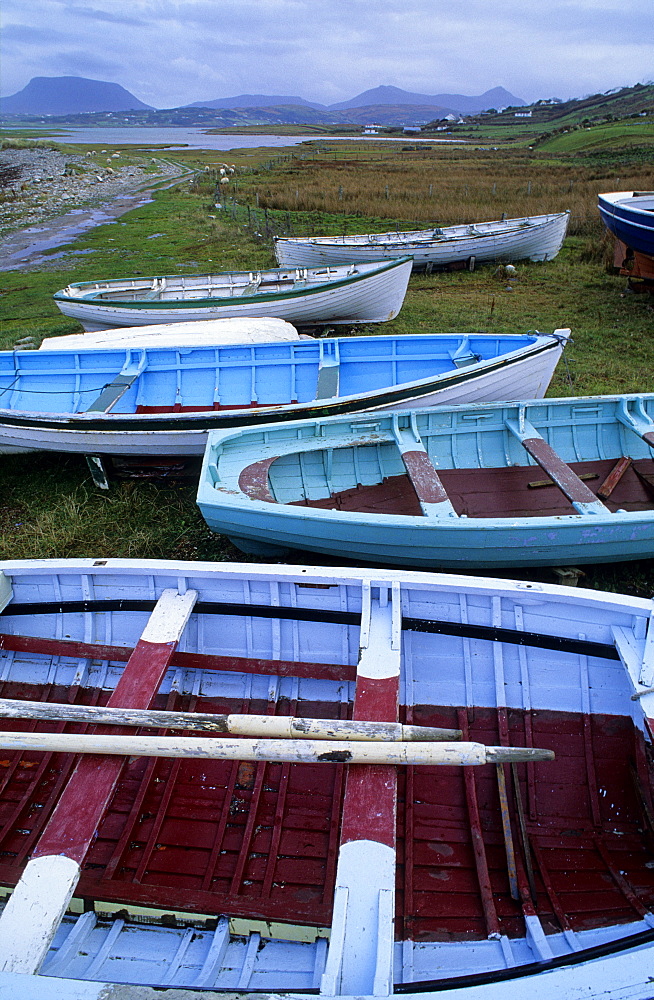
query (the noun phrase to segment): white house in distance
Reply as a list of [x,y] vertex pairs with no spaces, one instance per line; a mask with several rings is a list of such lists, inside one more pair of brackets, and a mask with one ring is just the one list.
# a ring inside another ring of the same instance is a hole
[[363,129],[363,134],[368,135],[374,135],[378,134],[378,126],[374,124],[365,125]]

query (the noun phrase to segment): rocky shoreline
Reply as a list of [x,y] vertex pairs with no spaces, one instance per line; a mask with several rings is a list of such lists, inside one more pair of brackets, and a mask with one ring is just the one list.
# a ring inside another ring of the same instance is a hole
[[135,157],[127,153],[65,154],[50,148],[11,148],[0,150],[0,231],[5,247],[3,270],[26,263],[18,260],[23,250],[28,260],[41,250],[62,244],[82,231],[129,210],[144,200],[149,189],[167,181],[172,182],[190,173],[180,164],[158,158]]

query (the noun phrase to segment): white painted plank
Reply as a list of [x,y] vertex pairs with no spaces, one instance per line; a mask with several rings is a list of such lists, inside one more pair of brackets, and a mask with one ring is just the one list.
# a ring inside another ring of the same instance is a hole
[[0,918],[0,971],[34,974],[40,969],[79,879],[80,867],[78,863],[62,855],[43,857],[31,860],[26,867]]
[[171,643],[179,641],[198,597],[198,593],[193,590],[189,590],[182,594],[173,589],[166,589],[162,593],[147,623],[141,636],[141,641],[157,644]]
[[4,610],[12,599],[13,597],[13,590],[10,578],[6,575],[4,571],[0,571],[0,611]]

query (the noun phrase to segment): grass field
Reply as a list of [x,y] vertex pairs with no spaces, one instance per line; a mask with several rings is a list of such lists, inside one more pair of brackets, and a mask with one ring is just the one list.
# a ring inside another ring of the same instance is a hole
[[[70,281],[139,274],[194,273],[272,265],[272,245],[261,225],[266,207],[270,229],[309,227],[319,231],[365,231],[410,225],[435,215],[443,223],[536,213],[570,207],[578,223],[556,260],[545,264],[518,263],[515,280],[509,281],[493,264],[469,271],[413,277],[402,313],[390,324],[354,333],[486,330],[493,332],[547,331],[568,325],[574,338],[552,384],[550,396],[654,390],[653,297],[625,293],[626,280],[606,271],[607,242],[593,204],[598,191],[623,187],[654,188],[654,173],[649,165],[631,166],[626,174],[619,159],[598,168],[558,152],[556,161],[523,153],[432,149],[431,155],[377,144],[350,152],[345,141],[335,153],[317,153],[313,146],[279,152],[272,162],[266,149],[229,154],[239,169],[227,192],[220,194],[227,211],[216,209],[216,153],[187,152],[179,158],[204,170],[198,181],[157,193],[152,202],[54,252],[47,265],[34,272],[6,272],[0,276],[2,321],[0,346],[8,348],[26,334],[39,338],[80,331],[78,324],[60,315],[50,296]],[[95,490],[82,456],[28,455],[1,459],[0,558],[47,556],[116,556],[215,559],[245,559],[222,538],[210,534],[194,505],[194,482],[168,483],[118,480],[107,494]],[[654,588],[652,565],[647,562],[586,568],[582,582],[588,586],[650,596]],[[505,575],[554,580],[553,574],[521,571]],[[245,206],[258,213],[247,227]],[[299,555],[296,561],[310,563],[317,557]],[[232,219],[232,197],[240,206]]]

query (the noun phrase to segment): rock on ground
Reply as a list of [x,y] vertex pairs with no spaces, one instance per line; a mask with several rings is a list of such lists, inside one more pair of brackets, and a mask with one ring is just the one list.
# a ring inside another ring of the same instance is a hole
[[136,158],[129,153],[119,154],[98,153],[93,155],[63,153],[49,147],[6,149],[0,150],[0,234],[5,235],[23,227],[39,223],[73,209],[99,205],[162,180],[173,179],[186,173],[184,166],[157,158]]

